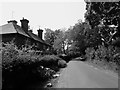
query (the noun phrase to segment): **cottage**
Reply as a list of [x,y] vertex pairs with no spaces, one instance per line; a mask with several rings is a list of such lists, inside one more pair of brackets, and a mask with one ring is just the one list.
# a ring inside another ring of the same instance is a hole
[[38,31],[38,35],[35,34],[31,31],[33,30],[28,30],[28,25],[29,21],[28,20],[23,18],[24,19],[20,20],[21,24],[21,26],[17,25],[17,21],[15,20],[11,20],[7,22],[9,23],[1,26],[0,27],[0,37],[1,41],[6,43],[7,42],[15,41],[13,42],[20,48],[23,46],[31,45],[32,46],[34,45],[35,47],[33,48],[40,50],[50,49],[51,47],[51,45],[45,42],[42,38],[42,34],[43,30],[39,29]]

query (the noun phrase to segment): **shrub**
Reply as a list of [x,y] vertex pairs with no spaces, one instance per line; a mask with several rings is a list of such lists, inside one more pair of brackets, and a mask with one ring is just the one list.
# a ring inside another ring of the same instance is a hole
[[[42,65],[42,66],[50,68],[56,71],[58,71],[60,67],[59,66],[60,64],[61,63],[61,68],[64,68],[62,66],[64,62],[65,65],[65,60],[63,63],[63,60],[60,62],[59,61],[60,60],[62,59],[57,56],[53,55],[46,55],[42,57],[41,57],[39,61],[40,61],[40,65]],[[58,66],[58,61],[59,63],[59,64]]]
[[92,60],[95,58],[95,54],[94,56],[95,52],[95,49],[93,47],[89,47],[91,48],[88,48],[85,50],[87,59],[91,61]]
[[58,63],[58,67],[60,68],[64,68],[68,65],[67,64],[65,60],[59,60]]
[[99,46],[97,50],[96,49],[95,58],[96,56],[95,60],[97,57],[101,60],[103,60],[107,62],[113,62],[119,65],[120,65],[120,64],[119,57],[117,61],[116,57],[118,57],[114,55],[119,54],[120,54],[120,48],[111,46],[106,47],[102,46]]
[[[106,47],[101,45],[97,47],[99,48],[95,50],[93,47],[89,48],[88,48],[85,50],[87,59],[94,62],[100,61],[103,62],[104,65],[107,65],[111,67],[114,69],[115,68],[118,70],[118,68],[120,65],[120,48],[112,46],[110,46]],[[117,65],[117,67],[113,67],[112,66],[113,64],[113,66]]]
[[67,55],[69,58],[70,59],[75,58],[81,56],[81,52],[75,51],[69,51],[67,54]]
[[[32,81],[36,81],[43,82],[51,78],[52,74],[56,73],[55,72],[54,70],[50,69],[42,68],[41,65],[41,60],[44,60],[42,59],[41,58],[42,55],[34,54],[29,53],[27,49],[27,51],[21,50],[20,50],[13,44],[5,44],[4,48],[3,46],[0,52],[2,53],[2,72],[3,76],[2,78],[3,90],[4,88],[13,87],[11,88],[18,87],[23,87],[30,84],[31,83],[35,83]],[[47,59],[43,59],[45,60],[51,64],[53,64],[53,62],[55,62],[58,58],[54,56],[53,55],[50,61]]]
[[71,58],[69,55],[63,54],[58,55],[59,57],[67,62],[69,62]]
[[57,65],[57,63],[60,58],[54,55],[46,55],[40,58],[40,60],[41,64],[46,67],[48,66]]

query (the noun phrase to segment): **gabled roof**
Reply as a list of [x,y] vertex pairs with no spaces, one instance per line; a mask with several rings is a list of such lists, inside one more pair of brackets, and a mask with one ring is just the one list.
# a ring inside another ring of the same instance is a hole
[[27,35],[21,27],[17,25],[12,23],[10,23],[0,26],[0,34],[4,34],[17,33],[21,34],[25,36],[29,37],[29,35]]

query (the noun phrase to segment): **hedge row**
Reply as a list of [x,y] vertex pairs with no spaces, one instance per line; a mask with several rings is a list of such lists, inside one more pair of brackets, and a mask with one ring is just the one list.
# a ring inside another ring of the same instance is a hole
[[0,50],[0,53],[2,53],[2,81],[3,89],[6,88],[13,88],[22,87],[26,87],[30,86],[30,84],[38,82],[42,84],[44,82],[52,78],[53,74],[55,74],[60,68],[64,68],[67,65],[65,61],[64,61],[60,58],[54,55],[43,55],[39,54],[39,55],[28,53],[30,52],[25,52],[22,50],[17,49],[17,47],[13,44],[8,44]]

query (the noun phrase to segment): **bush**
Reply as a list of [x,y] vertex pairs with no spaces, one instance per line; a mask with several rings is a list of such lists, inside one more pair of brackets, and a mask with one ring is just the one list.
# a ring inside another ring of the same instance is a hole
[[[50,68],[56,71],[58,71],[60,67],[59,68],[58,62],[59,62],[59,65],[61,63],[62,66],[62,62],[60,62],[59,61],[60,60],[62,59],[57,56],[53,55],[46,55],[40,58],[40,65],[42,65],[42,66]],[[65,62],[64,63],[66,62],[63,60],[61,60]]]
[[67,62],[69,62],[71,58],[69,55],[62,54],[58,55],[58,56]]
[[95,50],[92,46],[91,48],[88,48],[85,50],[87,59],[91,61],[95,58]]
[[[23,87],[27,85],[29,86],[30,83],[33,83],[34,85],[34,82],[38,81],[42,83],[51,78],[51,77],[55,72],[54,70],[50,69],[46,69],[45,67],[41,67],[42,64],[41,63],[43,60],[47,62],[47,65],[53,64],[55,65],[57,64],[52,62],[56,62],[58,59],[58,57],[52,56],[44,56],[44,59],[40,58],[42,57],[42,55],[34,54],[29,53],[27,49],[27,51],[21,50],[20,50],[13,44],[5,44],[5,46],[1,48],[2,58],[2,73],[3,75],[2,80],[3,90],[4,88],[13,87],[11,88],[19,87]],[[49,61],[49,57],[51,57],[51,58]],[[48,58],[45,58],[46,57]]]
[[75,58],[81,56],[81,52],[75,51],[69,51],[67,54],[67,55],[69,58],[70,59]]
[[60,68],[64,68],[68,65],[67,64],[65,60],[59,60],[58,63],[58,67]]
[[[113,69],[116,68],[118,70],[119,65],[120,67],[120,48],[112,46],[110,46],[106,47],[101,45],[97,47],[99,48],[95,50],[93,47],[89,48],[87,48],[85,52],[86,52],[86,56],[88,60],[95,62],[99,61],[103,62],[104,65],[107,65],[113,68]],[[117,65],[117,68],[115,67],[112,67],[113,64],[114,66]]]
[[57,65],[57,63],[60,58],[54,55],[46,55],[40,58],[40,63],[45,67],[56,65]]

